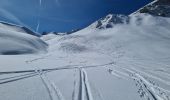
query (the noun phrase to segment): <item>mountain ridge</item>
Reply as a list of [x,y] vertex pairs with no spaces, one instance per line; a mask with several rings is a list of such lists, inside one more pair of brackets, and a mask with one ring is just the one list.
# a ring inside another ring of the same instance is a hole
[[145,13],[150,14],[154,16],[169,17],[170,17],[170,0],[154,0],[154,1],[146,5],[135,12],[131,14],[131,15],[139,13]]
[[30,29],[25,26],[17,25],[15,24],[2,21],[0,21],[0,27],[3,28],[3,27],[8,28],[11,30],[15,30],[14,31],[26,33],[34,36],[40,37],[41,35],[38,33],[37,33]]

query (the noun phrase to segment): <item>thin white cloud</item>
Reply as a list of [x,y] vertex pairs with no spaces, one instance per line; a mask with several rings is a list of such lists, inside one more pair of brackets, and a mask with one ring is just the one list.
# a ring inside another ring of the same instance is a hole
[[42,4],[42,0],[39,0],[40,7]]
[[21,22],[23,21],[18,20],[20,19],[18,18],[10,12],[2,8],[0,8],[0,11],[1,15],[0,16],[4,18],[12,21],[17,23],[21,25],[25,25]]
[[37,27],[36,28],[36,32],[40,31],[39,30],[40,25],[40,21],[38,19]]

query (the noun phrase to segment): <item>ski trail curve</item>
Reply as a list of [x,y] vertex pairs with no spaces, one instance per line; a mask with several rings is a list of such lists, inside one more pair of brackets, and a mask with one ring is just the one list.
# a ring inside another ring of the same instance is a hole
[[64,97],[60,91],[55,84],[56,83],[52,83],[51,81],[51,84],[53,88],[59,99],[60,100],[65,100]]
[[[98,98],[97,100],[104,100],[104,99],[103,95],[102,95],[97,87],[95,87],[95,85],[91,83],[91,88],[93,89],[96,94]],[[93,99],[96,100],[96,98]]]
[[93,98],[90,86],[89,81],[87,75],[87,71],[86,73],[85,69],[82,69],[82,71],[83,73],[85,86],[88,99],[89,100],[93,100]]
[[168,95],[167,95],[165,91],[164,91],[160,88],[159,87],[159,86],[154,85],[151,83],[145,78],[141,75],[139,74],[141,73],[135,72],[133,70],[125,68],[121,68],[127,71],[128,72],[130,77],[136,81],[136,85],[139,87],[139,91],[137,92],[139,92],[141,97],[145,97],[146,99],[153,100],[170,100]]
[[41,79],[46,88],[48,93],[49,93],[50,100],[65,100],[62,95],[61,93],[54,83],[50,82],[50,80],[46,77],[45,73],[39,73]]

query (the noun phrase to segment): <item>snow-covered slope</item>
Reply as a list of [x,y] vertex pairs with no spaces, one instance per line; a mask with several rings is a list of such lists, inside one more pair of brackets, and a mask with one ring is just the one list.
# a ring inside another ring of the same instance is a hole
[[38,33],[33,32],[32,30],[26,27],[13,24],[5,22],[0,21],[0,27],[11,31],[21,32],[25,33],[39,37],[40,37],[40,34]]
[[[121,44],[121,45],[126,46],[126,50],[127,48],[129,49],[133,48],[134,50],[134,47],[128,47],[128,45],[131,45],[131,43],[135,45],[135,47],[142,48],[142,46],[147,46],[145,45],[136,44],[135,40],[139,42],[140,40],[144,42],[148,41],[152,42],[150,46],[151,47],[155,44],[159,46],[155,47],[158,49],[163,47],[158,47],[166,44],[158,45],[157,42],[163,42],[163,39],[165,42],[169,42],[168,40],[170,37],[170,32],[169,34],[170,29],[169,28],[170,22],[169,18],[156,17],[146,14],[137,14],[135,15],[130,17],[129,19],[129,23],[121,24],[113,24],[116,26],[113,28],[101,30],[97,30],[90,27],[88,27],[71,35],[69,35],[61,37],[62,38],[58,40],[58,38],[51,41],[50,42],[54,41],[54,44],[50,44],[52,48],[52,45],[56,45],[58,47],[54,47],[54,49],[68,49],[68,53],[72,48],[73,50],[73,52],[76,48],[78,49],[83,48],[85,49],[81,51],[89,51],[102,50],[102,49],[110,55],[114,52],[115,47],[114,46],[119,44],[114,44],[114,42],[119,43],[120,40]],[[153,53],[155,57],[156,56],[155,54],[153,50],[151,50],[150,53]],[[168,51],[166,52],[162,52],[161,54],[165,53],[169,53]],[[159,55],[158,57],[162,56],[166,56],[166,54],[164,55]],[[152,57],[152,56],[151,56],[147,55],[145,56]],[[166,46],[164,47],[168,47],[170,46]],[[144,51],[146,50],[142,50],[140,51]],[[142,56],[143,54],[139,55]],[[96,24],[96,23],[97,22],[93,23]],[[169,50],[169,49],[170,48],[166,49]],[[151,41],[149,40],[152,39]],[[143,49],[147,49],[145,48],[144,48]]]
[[[170,80],[169,75],[170,71],[168,66],[170,66],[170,45],[170,18],[156,17],[146,14],[137,14],[129,17],[129,22],[122,24],[114,24],[113,28],[104,29],[100,30],[89,27],[70,35],[58,37],[58,36],[47,41],[49,44],[49,53],[51,56],[46,58],[54,58],[59,55],[61,59],[56,62],[60,65],[63,65],[63,63],[68,63],[68,65],[76,65],[85,67],[86,71],[88,71],[88,75],[90,83],[93,83],[91,86],[91,95],[93,95],[93,99],[97,100],[102,97],[95,95],[95,89],[93,88],[94,83],[97,88],[98,90],[101,86],[102,90],[100,92],[104,99],[105,100],[111,100],[114,98],[118,100],[138,100],[142,99],[147,100],[147,99],[154,100],[169,100],[170,90]],[[113,76],[113,80],[110,80],[110,78],[106,79],[107,73]],[[134,86],[130,86],[134,83],[128,79],[132,79],[136,85],[136,88],[140,90],[136,91]],[[96,67],[97,68],[88,69],[88,66]],[[41,60],[35,62],[36,64],[41,62]],[[42,60],[47,62],[48,64],[48,60]],[[123,90],[119,89],[123,86]],[[126,95],[130,95],[128,99]],[[140,99],[136,94],[138,94],[139,94]],[[119,87],[118,89],[115,87]]]
[[147,5],[140,9],[136,12],[133,14],[138,13],[147,13],[152,15],[166,17],[170,17],[170,0],[154,0],[153,2]]
[[[113,17],[110,14],[106,17],[94,23],[88,27],[69,35],[61,35],[49,34],[41,37],[49,46],[48,53],[35,55],[13,55],[15,56],[7,55],[8,56],[0,55],[0,78],[0,99],[7,100],[170,100],[170,27],[170,18],[154,16],[147,14],[142,14],[138,13],[130,16],[119,17],[124,15]],[[101,21],[100,28],[95,26]],[[110,24],[113,27],[105,27]],[[111,21],[112,17],[114,21]]]
[[0,54],[8,55],[13,54],[11,55],[18,54],[25,54],[32,53],[45,52],[47,48],[47,44],[41,40],[37,37],[29,34],[30,33],[27,33],[20,27],[8,25],[0,23]]

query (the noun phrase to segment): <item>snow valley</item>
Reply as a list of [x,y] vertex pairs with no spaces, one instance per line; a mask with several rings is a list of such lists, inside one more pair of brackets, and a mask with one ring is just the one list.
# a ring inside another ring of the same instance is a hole
[[[63,33],[57,34],[53,32],[39,37],[32,31],[23,27],[14,25],[1,23],[0,26],[0,90],[0,99],[7,100],[170,100],[170,24],[170,19],[167,13],[162,13],[169,11],[168,5],[162,8],[164,4],[166,0],[157,0],[146,6],[149,12],[142,13],[140,10],[128,16],[110,14],[105,17],[100,19],[83,29],[75,31],[70,34]],[[158,9],[162,14],[155,13],[152,15],[153,9],[149,9],[150,5],[158,7],[159,3],[162,7]],[[165,4],[169,4],[169,2]]]

